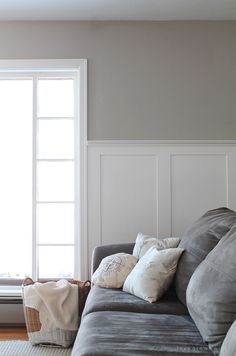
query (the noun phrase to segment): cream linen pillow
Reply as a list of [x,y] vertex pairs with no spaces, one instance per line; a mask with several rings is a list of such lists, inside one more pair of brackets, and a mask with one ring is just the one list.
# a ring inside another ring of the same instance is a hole
[[121,288],[126,278],[131,271],[137,263],[137,258],[132,255],[124,253],[116,253],[118,254],[111,255],[104,258],[101,262],[98,268],[92,276],[92,283],[100,287],[109,288]]
[[154,246],[155,247],[159,250],[178,247],[179,244],[181,239],[177,237],[170,237],[161,239],[159,238],[153,237],[139,233],[137,236],[133,252],[133,255],[138,259],[140,259],[150,248]]
[[123,290],[127,292],[145,300],[151,303],[155,301],[160,298],[170,285],[173,279],[177,266],[178,261],[181,255],[184,250],[180,248],[172,248],[161,250],[155,247],[151,247],[143,257],[139,261],[128,276],[124,283]]

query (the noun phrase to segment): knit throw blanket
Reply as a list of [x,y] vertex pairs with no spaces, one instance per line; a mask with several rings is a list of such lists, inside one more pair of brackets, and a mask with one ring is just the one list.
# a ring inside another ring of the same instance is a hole
[[77,330],[79,322],[78,311],[78,286],[72,284],[65,280],[59,280],[58,282],[36,283],[32,285],[25,286],[23,290],[25,306],[36,309],[39,313],[39,318],[42,325],[41,331],[52,331],[56,329],[69,330]]

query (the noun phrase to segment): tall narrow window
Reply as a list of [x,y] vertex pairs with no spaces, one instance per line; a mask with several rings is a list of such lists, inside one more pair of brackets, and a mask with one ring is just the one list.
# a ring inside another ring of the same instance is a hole
[[35,98],[35,105],[37,125],[36,142],[36,204],[36,247],[37,273],[39,278],[48,278],[52,277],[61,278],[72,278],[74,275],[74,220],[75,186],[74,174],[75,168],[75,153],[74,144],[75,134],[74,130],[75,110],[74,79],[66,77],[57,77],[51,78],[48,76],[37,78]]
[[26,277],[31,276],[35,279],[62,278],[73,278],[78,277],[78,230],[76,213],[78,209],[79,186],[78,171],[79,153],[77,152],[80,136],[78,129],[80,99],[79,94],[79,83],[80,79],[78,72],[61,70],[43,70],[29,71],[1,71],[0,76],[0,162],[1,166],[0,187],[0,284],[12,281],[16,284]]

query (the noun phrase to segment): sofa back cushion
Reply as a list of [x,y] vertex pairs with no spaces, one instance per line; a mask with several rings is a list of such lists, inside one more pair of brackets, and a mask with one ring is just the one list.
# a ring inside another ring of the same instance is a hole
[[233,324],[231,326],[223,342],[220,352],[220,356],[235,356],[236,354],[236,319]]
[[204,261],[200,264],[194,273],[189,283],[187,290],[187,305],[189,312],[196,324],[204,340],[208,343],[209,347],[215,355],[218,355],[220,348],[228,330],[236,317],[236,224],[228,233],[208,255]]
[[175,286],[177,295],[180,301],[186,305],[186,291],[190,278],[197,267],[205,258],[212,249],[216,246],[219,241],[231,228],[236,222],[236,212],[233,211],[227,208],[220,208],[211,210],[206,213],[198,220],[188,228],[184,234],[178,247],[185,250],[180,259],[176,273]]

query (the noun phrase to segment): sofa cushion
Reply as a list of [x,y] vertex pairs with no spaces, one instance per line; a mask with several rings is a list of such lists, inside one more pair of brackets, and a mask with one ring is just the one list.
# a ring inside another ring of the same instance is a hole
[[96,311],[124,311],[145,313],[180,314],[188,314],[188,310],[183,304],[179,302],[176,296],[173,288],[167,291],[160,300],[154,303],[149,303],[137,297],[117,289],[109,289],[101,288],[93,286],[88,296],[83,313],[83,316]]
[[236,319],[234,322],[227,333],[227,334],[222,345],[220,352],[220,356],[235,356],[236,354]]
[[183,252],[183,249],[177,248],[171,248],[160,250],[156,247],[152,246],[138,262],[126,279],[123,288],[123,290],[147,301],[151,303],[156,301],[161,298],[164,293],[172,283],[177,266],[178,261],[180,257]]
[[179,245],[180,241],[180,238],[174,237],[162,238],[164,239],[148,236],[149,235],[144,235],[140,232],[137,236],[134,247],[133,251],[133,255],[138,259],[140,259],[150,248],[154,246],[155,247],[159,250],[170,248],[175,248]]
[[179,261],[175,279],[176,281],[176,290],[178,297],[182,303],[186,304],[186,290],[190,279],[197,266],[204,260],[207,255],[216,245],[219,241],[231,228],[236,222],[236,212],[232,211],[227,208],[220,208],[209,211],[193,224],[187,230],[184,234],[178,247],[185,250]]
[[124,253],[117,253],[103,258],[97,270],[93,273],[92,278],[92,283],[98,286],[106,288],[120,288],[123,286],[124,282],[129,274],[137,263],[137,258],[132,255]]
[[103,258],[110,255],[122,252],[125,253],[132,254],[134,246],[134,243],[125,243],[121,244],[116,244],[100,245],[94,248],[92,255],[91,266],[91,273],[94,273],[99,266]]
[[220,348],[228,330],[236,317],[236,260],[235,256],[236,248],[236,224],[209,254],[203,262],[199,266],[192,276],[187,289],[187,305],[190,313],[205,341],[209,343],[209,347],[212,349],[214,354],[218,356]]
[[189,316],[158,315],[137,313],[115,312],[104,311],[92,313],[83,318],[72,352],[72,356],[98,356],[113,355],[118,356],[135,355],[145,355],[175,356],[212,355],[202,338],[193,322]]

